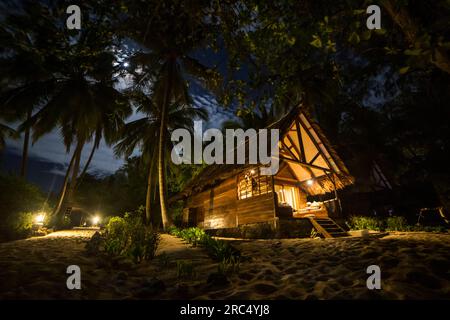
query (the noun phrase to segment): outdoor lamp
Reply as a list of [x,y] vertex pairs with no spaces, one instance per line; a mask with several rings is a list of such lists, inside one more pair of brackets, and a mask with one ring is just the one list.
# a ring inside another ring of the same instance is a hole
[[100,217],[97,215],[93,217],[92,220],[93,225],[97,225],[100,221]]
[[35,217],[34,219],[36,224],[43,224],[45,217],[45,213],[38,213]]

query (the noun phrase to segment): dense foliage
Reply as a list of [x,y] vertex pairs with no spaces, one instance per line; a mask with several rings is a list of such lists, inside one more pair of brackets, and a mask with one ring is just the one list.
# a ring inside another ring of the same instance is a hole
[[110,219],[106,228],[106,232],[104,242],[104,251],[111,256],[122,256],[131,258],[135,263],[139,263],[145,260],[150,260],[154,258],[157,250],[160,239],[159,233],[150,226],[146,226],[143,222],[143,210],[141,209],[134,212],[126,213],[123,218],[119,217],[113,217]]
[[213,238],[207,234],[203,229],[192,227],[193,228],[181,229],[181,230],[175,227],[168,228],[169,233],[173,235],[181,238],[194,246],[202,246],[214,260],[221,262],[226,261],[232,260],[236,260],[240,256],[240,252],[227,242],[222,240],[218,240]]
[[48,209],[45,196],[38,187],[17,176],[0,174],[0,217],[2,221],[0,225],[0,241],[22,238],[26,237],[30,235],[33,221],[33,213],[40,211],[44,211]]
[[348,227],[352,230],[364,230],[387,231],[415,231],[438,232],[447,232],[447,227],[444,225],[421,225],[417,224],[413,225],[409,224],[405,217],[399,216],[394,216],[386,218],[371,217],[359,216],[352,216],[346,223]]

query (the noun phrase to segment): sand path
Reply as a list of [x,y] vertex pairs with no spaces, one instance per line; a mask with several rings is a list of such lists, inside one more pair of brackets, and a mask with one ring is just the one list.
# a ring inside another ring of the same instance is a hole
[[[191,247],[179,239],[168,235],[163,235],[157,256],[153,261],[136,265],[124,259],[107,259],[101,256],[88,256],[83,248],[95,231],[72,230],[56,232],[46,236],[0,244],[0,299],[192,299],[436,299],[450,299],[450,235],[418,233],[396,234],[366,239],[352,237],[337,239],[306,239],[231,241],[245,256],[238,272],[229,276],[230,284],[212,285],[207,283],[208,276],[217,270],[217,264],[208,257],[202,249]],[[67,290],[66,285],[66,267],[72,264],[80,265],[82,275],[82,290]],[[366,286],[366,267],[373,264],[381,267],[382,290],[368,290]],[[192,265],[194,272],[189,276],[181,278],[177,277],[177,262],[182,260]]]
[[[157,252],[158,258],[153,261],[136,265],[125,259],[120,258],[111,260],[104,257],[87,255],[85,251],[85,245],[95,232],[91,230],[68,230],[55,232],[43,237],[37,237],[0,244],[0,299],[103,299],[156,298],[160,295],[149,289],[145,282],[151,282],[151,278],[155,276],[169,282],[176,282],[172,287],[165,289],[166,295],[176,294],[180,282],[177,278],[176,261],[183,260],[188,261],[194,265],[202,265],[204,270],[214,269],[214,264],[201,249],[190,247],[181,240],[175,237],[163,234],[161,238],[161,242]],[[69,276],[66,272],[68,265],[78,265],[81,270],[81,276],[82,290],[67,290],[66,281]]]
[[[399,233],[379,237],[375,236],[368,239],[350,237],[335,239],[295,239],[243,241],[234,241],[235,246],[251,257],[251,262],[241,263],[240,273],[233,278],[232,285],[228,290],[218,293],[224,297],[231,299],[450,299],[450,234],[410,233]],[[369,265],[378,265],[381,270],[381,290],[368,290],[366,283],[368,276],[366,270]]]

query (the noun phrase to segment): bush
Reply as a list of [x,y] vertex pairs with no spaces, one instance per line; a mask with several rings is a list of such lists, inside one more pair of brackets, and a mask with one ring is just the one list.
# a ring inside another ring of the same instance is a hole
[[397,216],[389,217],[385,220],[377,218],[358,216],[352,216],[347,224],[352,230],[367,229],[381,231],[387,230],[388,231],[414,231],[437,232],[447,232],[447,228],[444,226],[432,226],[412,225],[408,225],[406,218],[401,216]]
[[116,256],[126,256],[132,258],[135,263],[139,263],[144,260],[150,260],[154,258],[160,241],[160,235],[150,226],[146,226],[143,222],[141,211],[139,210],[133,213],[126,213],[124,218],[118,217],[112,217],[109,221],[106,230],[104,249],[109,255]]
[[20,212],[20,213],[12,215],[7,216],[7,218],[4,224],[6,238],[9,240],[21,239],[29,237],[32,233],[33,219],[33,214],[30,212]]
[[228,243],[222,240],[217,240],[206,234],[204,230],[199,228],[189,228],[181,230],[174,227],[169,229],[168,228],[168,232],[173,235],[177,236],[181,238],[194,246],[200,245],[200,246],[204,247],[208,254],[210,256],[215,260],[221,262],[225,260],[229,260],[232,258],[236,258],[240,257],[240,252]]
[[177,260],[177,278],[180,279],[192,279],[196,278],[196,272],[193,265],[192,261],[179,260],[178,262]]
[[229,259],[225,259],[221,261],[218,265],[218,273],[226,275],[226,274],[237,273],[239,272],[240,262],[240,258],[238,257],[232,256]]
[[2,222],[0,225],[0,241],[6,241],[19,239],[27,237],[31,235],[31,228],[33,221],[33,212],[42,211],[47,211],[48,209],[45,196],[38,187],[17,176],[0,174],[0,218]]
[[391,231],[410,231],[411,228],[412,227],[408,226],[406,218],[399,216],[394,216],[392,217],[388,217],[386,221],[386,230]]
[[106,234],[104,248],[109,255],[116,256],[124,254],[128,241],[128,236],[127,231],[126,222],[123,218],[119,217],[112,217],[109,221],[106,228]]
[[384,221],[378,218],[359,216],[352,216],[347,224],[351,230],[357,230],[366,229],[370,230],[383,231],[384,229]]
[[166,231],[168,232],[166,233],[179,237],[180,231],[176,226],[169,226]]

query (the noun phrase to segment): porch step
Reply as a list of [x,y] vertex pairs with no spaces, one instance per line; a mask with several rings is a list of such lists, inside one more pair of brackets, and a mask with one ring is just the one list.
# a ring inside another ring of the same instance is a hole
[[325,238],[332,238],[343,237],[348,236],[348,233],[333,220],[329,218],[317,218],[309,217],[309,219],[312,224],[318,232],[322,234]]

